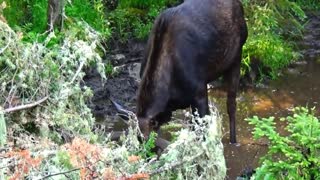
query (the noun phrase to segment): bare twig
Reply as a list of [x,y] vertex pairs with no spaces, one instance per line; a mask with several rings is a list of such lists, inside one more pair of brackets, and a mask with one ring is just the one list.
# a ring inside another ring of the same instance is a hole
[[9,105],[11,100],[10,97],[12,97],[11,93],[13,92],[11,91],[15,91],[12,93],[15,94],[16,88],[14,88],[14,80],[18,72],[18,69],[17,69],[14,74],[10,82],[11,83],[11,87],[12,87],[10,90],[8,95],[3,105],[4,107],[6,103],[9,103]]
[[11,108],[5,109],[4,110],[5,113],[9,113],[17,111],[31,108],[36,106],[42,103],[47,100],[49,96],[47,96],[35,102],[28,104],[17,106]]
[[70,83],[70,84],[74,84],[73,83],[76,79],[78,75],[81,71],[85,63],[85,61],[83,60],[80,65],[76,72],[76,73],[72,79]]
[[65,175],[72,172],[77,171],[78,171],[82,168],[76,168],[68,171],[55,173],[54,174],[50,174],[46,176],[40,178],[37,180],[42,180],[47,179],[51,177],[61,175]]
[[[67,174],[72,173],[70,172],[78,171],[82,169],[88,169],[89,167],[90,166],[87,166],[83,167],[77,168],[67,171],[61,172],[50,174],[46,176],[42,177],[36,180],[42,180],[47,179],[54,176],[63,175],[67,177]],[[95,164],[99,162],[103,162],[105,161],[98,160],[98,161],[91,163],[94,164]]]

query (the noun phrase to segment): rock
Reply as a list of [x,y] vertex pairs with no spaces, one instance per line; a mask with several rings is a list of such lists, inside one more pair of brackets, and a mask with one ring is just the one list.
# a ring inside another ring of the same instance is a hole
[[126,58],[125,55],[121,54],[117,54],[113,56],[114,59],[119,61],[122,60]]

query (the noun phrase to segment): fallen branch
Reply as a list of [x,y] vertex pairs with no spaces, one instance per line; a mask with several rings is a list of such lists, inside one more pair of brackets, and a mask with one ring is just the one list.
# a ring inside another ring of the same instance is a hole
[[22,110],[31,108],[36,106],[42,103],[48,99],[50,97],[48,96],[45,97],[35,102],[28,104],[17,106],[11,108],[5,109],[4,108],[4,113],[9,113]]
[[[67,176],[67,174],[72,173],[70,172],[78,171],[82,169],[86,169],[90,166],[84,166],[86,167],[77,168],[67,171],[61,172],[50,174],[46,176],[42,177],[36,180],[42,180],[47,179],[54,176],[62,175]],[[93,163],[93,164],[98,163],[96,162],[100,162],[98,161]]]
[[47,179],[51,177],[61,175],[65,175],[72,172],[77,171],[78,171],[82,168],[76,168],[71,170],[63,172],[62,172],[51,174],[48,175],[40,178],[37,180],[42,180]]

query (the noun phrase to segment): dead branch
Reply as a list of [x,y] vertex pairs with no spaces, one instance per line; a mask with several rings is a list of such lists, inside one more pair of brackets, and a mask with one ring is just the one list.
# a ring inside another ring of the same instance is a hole
[[36,106],[42,103],[48,99],[50,97],[48,96],[45,97],[35,102],[28,104],[17,106],[11,108],[5,109],[4,108],[4,113],[9,113],[22,110],[31,108]]
[[48,175],[40,178],[37,180],[42,180],[47,179],[51,177],[61,175],[65,175],[72,172],[77,171],[78,171],[82,168],[76,168],[71,170],[63,172],[62,172],[51,174]]
[[[85,167],[76,168],[68,171],[61,172],[50,174],[46,176],[42,177],[36,180],[42,180],[47,179],[54,176],[63,175],[67,177],[67,173],[68,174],[72,172],[82,170],[80,169],[85,169],[89,168],[89,166],[85,166]],[[95,164],[99,162],[100,160],[97,161],[92,164]]]

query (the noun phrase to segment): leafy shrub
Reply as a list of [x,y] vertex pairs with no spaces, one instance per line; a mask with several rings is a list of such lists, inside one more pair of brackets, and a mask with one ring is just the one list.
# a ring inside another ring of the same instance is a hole
[[277,77],[278,72],[292,62],[298,59],[299,55],[295,50],[295,44],[288,39],[293,38],[302,37],[302,33],[303,27],[301,23],[306,17],[302,9],[295,3],[288,0],[281,0],[277,1],[267,0],[262,1],[250,0],[243,0],[244,7],[249,31],[248,39],[243,49],[244,69],[242,69],[242,74],[246,73],[246,71],[250,71],[250,61],[252,58],[260,60],[263,66],[267,67],[272,71],[268,72],[265,72],[273,78]]
[[[294,51],[294,47],[286,42],[280,37],[271,33],[264,34],[254,35],[254,37],[249,37],[249,38],[243,49],[244,57],[243,65],[245,63],[245,68],[250,69],[251,58],[255,58],[260,60],[263,66],[271,69],[271,72],[266,72],[260,71],[260,73],[264,73],[274,79],[278,77],[278,72],[283,68],[287,66],[299,57],[299,54]],[[242,72],[243,74],[246,72]]]
[[256,170],[255,179],[320,179],[320,120],[314,116],[313,111],[311,111],[306,108],[295,108],[293,116],[279,119],[282,121],[286,121],[288,124],[285,130],[290,134],[285,136],[280,135],[276,130],[274,119],[274,117],[264,118],[261,119],[257,117],[247,119],[248,123],[255,126],[253,134],[255,139],[266,137],[270,142],[268,154],[261,159],[262,165]]
[[157,138],[157,134],[155,132],[151,132],[150,135],[149,139],[145,142],[142,143],[142,147],[143,147],[141,152],[138,153],[139,156],[145,159],[149,157],[153,157],[156,156],[155,152],[153,152],[154,148],[156,147],[156,143],[155,142]]

